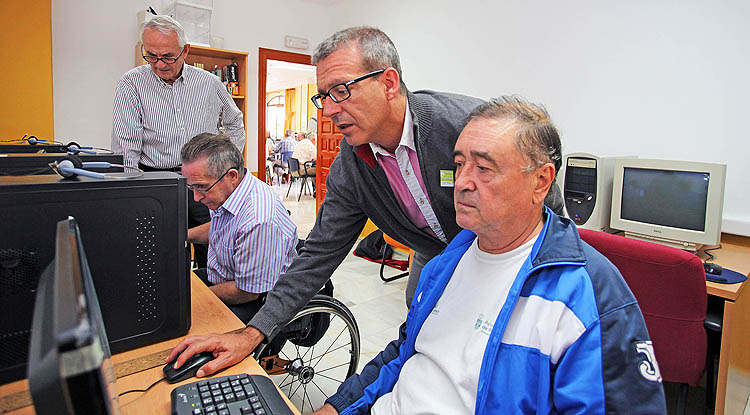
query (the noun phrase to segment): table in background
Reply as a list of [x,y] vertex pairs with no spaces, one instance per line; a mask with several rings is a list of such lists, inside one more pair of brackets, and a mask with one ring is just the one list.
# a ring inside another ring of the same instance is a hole
[[[750,294],[747,281],[735,284],[720,284],[707,281],[707,294],[725,299],[718,375],[715,414],[742,414],[750,394],[750,325]],[[750,275],[750,238],[727,234],[722,234],[722,248],[709,252],[715,256],[714,262],[744,275]],[[708,256],[701,252],[701,258],[704,259]]]

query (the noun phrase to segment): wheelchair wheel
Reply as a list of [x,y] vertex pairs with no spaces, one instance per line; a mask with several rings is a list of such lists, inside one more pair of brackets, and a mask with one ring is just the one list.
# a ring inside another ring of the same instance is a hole
[[343,381],[356,372],[359,361],[360,347],[360,335],[354,316],[343,303],[329,296],[316,295],[264,349],[255,350],[260,364],[296,407],[302,412],[315,410],[321,407],[327,398],[335,392]]

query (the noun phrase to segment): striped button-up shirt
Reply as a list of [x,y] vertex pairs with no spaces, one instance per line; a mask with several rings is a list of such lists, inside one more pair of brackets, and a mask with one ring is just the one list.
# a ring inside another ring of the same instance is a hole
[[286,137],[274,146],[274,151],[277,153],[294,152],[297,142],[293,137]]
[[218,209],[210,211],[211,217],[209,236],[208,261],[208,280],[215,284],[233,280],[240,290],[253,293],[263,293],[272,289],[281,273],[287,269],[296,254],[295,248],[298,240],[296,227],[278,197],[271,188],[247,172],[240,184]]
[[155,168],[173,168],[181,164],[180,155],[182,147],[193,137],[203,132],[218,133],[219,115],[226,132],[241,151],[245,144],[245,134],[242,113],[218,77],[207,71],[184,64],[181,75],[171,86],[154,73],[149,65],[138,66],[125,73],[118,83],[115,95],[113,115],[112,148],[117,153],[123,153],[126,166],[136,166],[140,163]]

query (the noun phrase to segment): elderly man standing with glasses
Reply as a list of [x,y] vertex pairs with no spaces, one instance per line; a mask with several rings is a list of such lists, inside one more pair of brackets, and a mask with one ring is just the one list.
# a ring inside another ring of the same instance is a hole
[[[318,213],[316,223],[299,255],[268,294],[265,305],[250,322],[246,330],[236,334],[198,336],[185,339],[173,349],[168,359],[178,367],[193,354],[211,350],[217,358],[198,370],[198,376],[208,375],[244,359],[264,338],[271,339],[321,288],[350,251],[369,218],[389,236],[405,244],[416,252],[411,268],[406,294],[407,304],[412,304],[412,299],[422,267],[433,257],[442,251],[460,231],[453,202],[454,170],[453,149],[468,114],[483,101],[471,97],[431,91],[408,91],[403,80],[398,53],[394,45],[385,33],[373,27],[354,27],[337,32],[317,46],[312,63],[317,65],[317,93],[311,100],[336,126],[343,135],[340,153],[332,164],[326,182],[327,193]],[[562,212],[562,198],[558,187],[554,185],[545,203],[556,212]]]
[[[245,136],[243,115],[220,80],[209,72],[184,64],[190,48],[182,26],[169,16],[158,15],[143,25],[141,32],[142,54],[148,64],[133,68],[122,76],[117,85],[114,102],[112,137],[112,148],[124,155],[124,165],[137,166],[146,171],[163,170],[179,172],[180,152],[183,146],[192,137],[203,132],[218,133],[219,117],[226,132],[240,151],[245,147]],[[206,208],[189,197],[188,240],[195,243],[193,235],[197,226],[208,227],[209,214]],[[195,260],[201,268],[206,266],[206,246],[195,245]]]
[[199,269],[195,272],[226,305],[243,321],[247,322],[261,306],[266,292],[273,288],[280,274],[286,270],[296,254],[295,248],[298,241],[296,227],[276,194],[265,184],[246,171],[242,156],[228,136],[203,133],[190,140],[182,149],[182,174],[187,178],[188,186],[194,193],[194,199],[208,207],[211,214],[210,230],[197,233],[196,238],[209,245],[207,269]]

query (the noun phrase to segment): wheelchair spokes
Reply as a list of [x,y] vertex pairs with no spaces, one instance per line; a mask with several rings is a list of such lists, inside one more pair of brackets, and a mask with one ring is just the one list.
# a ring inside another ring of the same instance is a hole
[[[324,404],[327,397],[334,393],[342,382],[356,371],[359,360],[359,331],[349,310],[341,303],[330,297],[318,296],[291,321],[287,327],[292,329],[285,332],[286,340],[277,355],[262,358],[258,361],[282,391],[301,412],[316,410]],[[327,329],[323,336],[310,326],[321,325]]]

